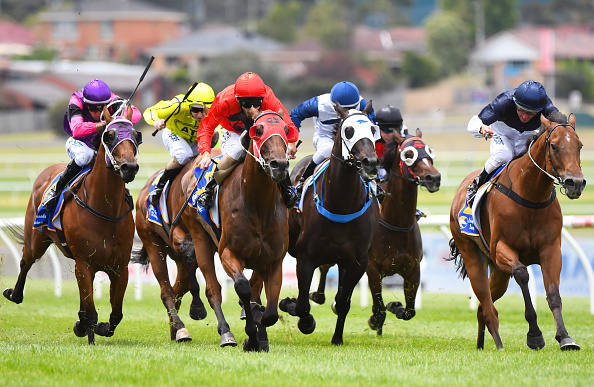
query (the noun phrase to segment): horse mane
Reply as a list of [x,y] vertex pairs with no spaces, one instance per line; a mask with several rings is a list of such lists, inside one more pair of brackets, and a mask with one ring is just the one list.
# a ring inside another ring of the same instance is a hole
[[[545,118],[550,121],[560,124],[568,124],[568,117],[564,114],[557,110],[552,112],[547,116]],[[545,133],[545,128],[541,126],[540,130],[532,136],[526,141],[525,150],[521,153],[512,159],[513,160],[517,158],[522,157],[528,150],[530,144],[538,139],[541,135]]]
[[396,141],[392,141],[394,142],[386,143],[385,147],[383,160],[381,164],[382,166],[385,170],[389,170],[395,161],[396,160],[398,160],[398,149],[399,145]]
[[94,136],[91,140],[91,144],[94,149],[99,149],[101,142],[101,137],[105,129],[105,127],[102,129],[98,130]]

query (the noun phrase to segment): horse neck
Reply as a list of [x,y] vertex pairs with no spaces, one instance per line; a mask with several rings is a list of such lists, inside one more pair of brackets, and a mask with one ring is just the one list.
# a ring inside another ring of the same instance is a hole
[[384,185],[384,189],[386,193],[386,197],[381,207],[380,217],[392,225],[405,227],[410,225],[416,215],[416,210],[418,195],[418,186],[405,180],[399,171],[390,172],[388,179]]
[[[507,170],[507,174],[512,183],[512,190],[525,199],[536,202],[541,202],[545,201],[550,197],[554,182],[551,178],[544,173],[540,168],[546,171],[546,168],[549,163],[544,143],[545,134],[543,134],[524,155],[509,164]],[[500,178],[499,181],[506,185],[510,182]],[[531,156],[534,161],[531,160]]]
[[248,154],[243,163],[240,186],[241,186],[240,195],[245,203],[260,209],[267,209],[276,207],[277,196],[280,192],[276,184],[269,175],[260,170],[260,165],[253,157]]
[[102,144],[98,150],[95,164],[86,178],[84,182],[86,201],[90,206],[107,215],[119,215],[121,212],[121,208],[125,201],[125,183],[111,168],[107,168],[105,162],[105,151]]
[[355,167],[349,166],[337,158],[342,159],[342,144],[340,143],[339,134],[337,134],[337,140],[334,145],[332,153],[336,157],[331,157],[328,168],[325,174],[322,184],[324,206],[330,211],[338,205],[343,210],[355,209],[355,211],[361,208],[364,187],[357,169]]

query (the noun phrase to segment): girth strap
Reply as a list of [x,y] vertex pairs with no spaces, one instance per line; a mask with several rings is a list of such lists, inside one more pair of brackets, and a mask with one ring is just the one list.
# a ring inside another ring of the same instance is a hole
[[546,202],[535,202],[529,201],[523,198],[509,188],[505,186],[499,182],[495,182],[494,185],[496,189],[517,203],[524,207],[534,209],[542,209],[548,207],[553,201],[556,197],[556,192],[554,185],[550,197]]

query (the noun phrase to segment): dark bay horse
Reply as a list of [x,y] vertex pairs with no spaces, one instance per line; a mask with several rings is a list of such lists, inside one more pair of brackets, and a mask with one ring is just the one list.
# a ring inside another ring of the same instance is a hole
[[489,330],[498,349],[504,349],[499,332],[498,312],[493,303],[505,294],[511,275],[521,288],[525,306],[525,317],[528,323],[527,344],[530,349],[542,349],[546,344],[537,323],[537,316],[533,306],[528,288],[529,275],[526,266],[538,263],[541,267],[548,304],[553,314],[556,327],[556,338],[562,350],[579,350],[579,346],[569,335],[564,325],[559,287],[562,259],[561,250],[562,212],[554,189],[557,184],[562,187],[561,191],[571,199],[578,199],[586,185],[580,165],[580,151],[582,144],[575,130],[575,116],[571,115],[569,119],[558,111],[541,120],[544,127],[523,156],[513,159],[501,172],[493,188],[480,203],[480,222],[485,243],[479,237],[461,233],[459,215],[465,204],[466,188],[474,178],[478,171],[467,176],[458,189],[450,211],[450,228],[454,239],[450,240],[451,259],[455,260],[462,277],[468,276],[474,292],[480,302],[477,312],[478,328],[477,349],[484,349],[485,326]]
[[[136,157],[141,137],[131,124],[132,109],[128,108],[127,118],[111,117],[106,108],[103,113],[108,126],[96,134],[94,141],[99,142],[95,165],[80,184],[79,195],[62,205],[61,222],[66,243],[62,244],[57,231],[51,231],[44,227],[38,231],[33,227],[43,194],[55,177],[64,170],[65,164],[55,164],[44,170],[35,181],[25,217],[24,230],[12,228],[13,235],[23,244],[23,255],[20,266],[20,272],[15,287],[4,291],[4,297],[18,304],[22,302],[26,277],[31,267],[45,252],[53,242],[60,249],[63,255],[75,261],[75,270],[80,296],[79,320],[74,324],[74,333],[81,338],[87,335],[89,344],[95,344],[95,334],[111,337],[122,318],[122,304],[128,281],[128,266],[134,235],[133,202],[127,191],[125,184],[134,180],[139,168]],[[110,300],[112,309],[109,322],[99,322],[93,299],[93,281],[98,271],[103,271],[110,277]],[[72,190],[65,195],[74,196]]]
[[[278,301],[282,280],[282,262],[288,247],[288,211],[284,205],[277,183],[288,177],[289,164],[287,154],[287,142],[296,139],[297,133],[292,133],[278,113],[266,111],[255,118],[248,134],[251,139],[247,156],[219,186],[219,206],[221,217],[221,234],[218,246],[218,251],[223,268],[233,280],[235,289],[243,305],[252,307],[246,308],[245,331],[248,337],[243,344],[244,351],[269,351],[266,328],[276,323],[278,319]],[[200,223],[189,219],[195,215],[186,210],[181,218],[188,227],[194,243],[198,264],[205,278],[207,298],[218,319],[218,332],[222,335],[230,330],[221,309],[221,288],[215,273],[213,256],[217,247]],[[267,301],[266,307],[251,302],[251,284],[242,272],[245,268],[252,269],[263,282]]]
[[[345,320],[349,310],[353,290],[365,271],[368,263],[371,244],[377,227],[379,206],[375,197],[361,180],[372,181],[378,174],[378,159],[375,151],[374,142],[379,130],[368,118],[372,106],[370,102],[363,112],[336,107],[340,119],[331,157],[326,172],[304,193],[302,215],[291,210],[291,240],[289,251],[297,260],[297,272],[299,293],[297,298],[287,298],[281,301],[280,309],[300,318],[297,325],[302,333],[309,334],[315,330],[315,319],[310,313],[310,307],[308,295],[313,273],[317,267],[327,264],[338,264],[340,273],[339,282],[339,290],[336,296],[336,311],[338,316],[332,343],[336,345],[342,345]],[[310,162],[305,158],[295,168],[291,178],[295,182],[299,179],[305,162]]]
[[[147,265],[150,261],[153,272],[161,288],[161,299],[167,311],[170,322],[170,339],[179,342],[191,341],[191,336],[178,313],[184,295],[189,291],[193,297],[190,307],[190,317],[195,320],[205,319],[207,313],[199,294],[199,285],[196,278],[196,272],[197,266],[193,242],[188,229],[183,221],[173,224],[175,219],[186,203],[186,195],[182,188],[182,181],[185,175],[193,176],[194,164],[200,159],[200,155],[193,160],[187,163],[174,179],[170,185],[166,201],[168,220],[168,226],[162,226],[148,220],[146,201],[150,188],[160,171],[151,176],[138,195],[136,206],[136,230],[143,244],[141,249],[133,252],[133,261]],[[177,270],[175,283],[171,285],[166,259],[168,255],[175,262]],[[212,151],[216,155],[217,150]]]

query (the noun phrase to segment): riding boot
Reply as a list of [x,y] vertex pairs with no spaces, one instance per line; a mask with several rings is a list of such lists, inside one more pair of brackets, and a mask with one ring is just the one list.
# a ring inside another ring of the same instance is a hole
[[158,182],[155,188],[149,195],[149,200],[151,204],[155,207],[157,207],[164,188],[168,181],[170,182],[173,181],[182,168],[177,168],[173,169],[165,169]]
[[217,181],[213,178],[206,184],[204,192],[197,198],[197,203],[201,206],[207,210],[211,208],[214,204],[214,192],[217,185]]
[[59,196],[61,192],[72,179],[78,175],[78,173],[84,168],[77,165],[73,159],[66,167],[64,171],[56,183],[51,189],[48,193],[47,199],[41,204],[46,208],[48,213],[53,213],[56,205],[58,201]]
[[287,176],[283,181],[278,183],[279,188],[280,188],[285,206],[290,209],[294,207],[300,197],[296,192],[294,187],[293,187],[289,176]]
[[467,188],[466,199],[467,204],[468,203],[469,207],[472,207],[473,201],[479,188],[485,183],[488,177],[488,173],[483,169],[480,173]]
[[305,181],[309,176],[313,175],[315,169],[317,165],[312,159],[304,171],[298,182],[297,186],[295,187],[297,194],[299,197],[302,195],[303,187]]
[[376,197],[380,204],[383,204],[384,199],[385,201],[386,193],[381,186],[381,184],[378,180],[376,183]]

